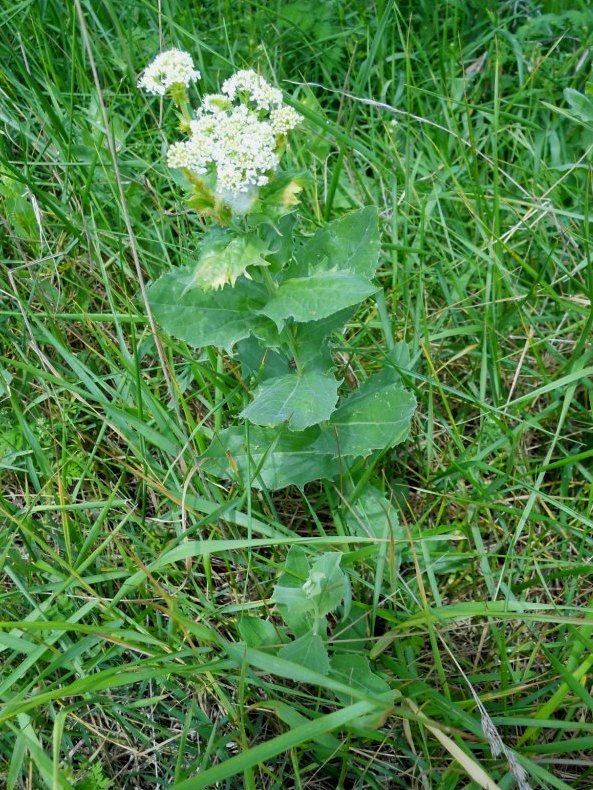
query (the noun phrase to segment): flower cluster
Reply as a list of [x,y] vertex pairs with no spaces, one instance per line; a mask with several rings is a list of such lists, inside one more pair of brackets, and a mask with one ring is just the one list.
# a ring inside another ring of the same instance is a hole
[[222,90],[231,100],[242,97],[247,97],[250,102],[254,103],[257,109],[269,111],[273,107],[279,107],[282,103],[282,94],[280,90],[272,86],[263,78],[252,70],[241,70],[225,81],[222,86]]
[[[168,165],[173,168],[184,168],[199,176],[212,172],[216,179],[216,192],[224,201],[236,207],[251,203],[240,199],[241,194],[250,194],[267,183],[280,163],[280,142],[285,135],[302,121],[302,117],[291,107],[283,105],[281,92],[252,70],[241,70],[224,82],[220,94],[205,94],[194,119],[189,122],[190,135],[186,141],[172,143],[167,154]],[[145,74],[154,67],[153,63]]]
[[145,70],[138,81],[138,87],[150,93],[164,95],[168,89],[176,85],[188,86],[201,78],[200,72],[195,68],[190,54],[175,48],[159,54]]
[[[205,95],[193,119],[187,113],[186,105],[181,106],[184,122],[182,127],[189,131],[188,139],[172,143],[167,152],[167,162],[170,167],[184,169],[199,177],[206,176],[204,188],[215,190],[216,196],[236,213],[245,213],[253,202],[259,188],[267,184],[279,165],[283,138],[302,121],[302,116],[291,107],[283,104],[281,91],[252,70],[239,70],[222,84],[221,93]],[[170,88],[185,87],[202,76],[195,68],[190,54],[176,49],[161,53],[146,69],[138,82],[140,88],[162,95]]]
[[245,105],[240,104],[227,110],[216,108],[213,112],[201,107],[196,119],[190,122],[190,136],[187,141],[175,143],[169,148],[167,159],[170,167],[185,167],[199,175],[208,173],[208,165],[213,164],[216,175],[216,189],[219,194],[248,192],[251,187],[262,186],[268,182],[270,173],[278,167],[277,134],[269,121],[261,121],[255,112]]
[[276,135],[281,136],[285,135],[302,122],[302,116],[290,106],[281,106],[271,111],[270,116],[270,123],[273,131]]

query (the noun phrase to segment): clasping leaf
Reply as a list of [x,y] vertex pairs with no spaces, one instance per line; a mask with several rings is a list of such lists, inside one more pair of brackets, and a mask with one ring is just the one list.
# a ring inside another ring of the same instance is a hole
[[241,416],[257,425],[273,427],[286,423],[291,430],[299,431],[328,419],[334,410],[338,397],[338,382],[332,374],[313,369],[308,371],[280,376],[266,380],[256,391],[253,401],[242,411]]

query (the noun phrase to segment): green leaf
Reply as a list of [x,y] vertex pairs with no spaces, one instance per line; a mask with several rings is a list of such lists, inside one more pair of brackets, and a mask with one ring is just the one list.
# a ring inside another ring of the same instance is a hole
[[295,252],[295,262],[290,268],[290,277],[303,277],[315,273],[338,271],[347,271],[366,279],[372,279],[377,268],[380,248],[380,242],[377,213],[375,207],[364,207],[330,223],[318,231]]
[[304,594],[302,587],[286,587],[279,584],[274,589],[273,594],[269,601],[276,604],[279,613],[286,624],[289,628],[296,636],[300,636],[311,631],[315,617],[315,611],[314,602]]
[[291,318],[298,322],[317,321],[358,303],[379,290],[366,278],[348,271],[322,271],[308,276],[291,278],[284,281],[260,313],[272,319],[281,330],[286,319]]
[[375,537],[381,540],[395,539],[400,540],[405,538],[405,532],[401,526],[394,506],[375,487],[369,486],[367,490],[358,498],[347,515],[346,520],[352,534],[364,537]]
[[237,623],[238,630],[242,640],[250,647],[259,648],[263,646],[271,646],[279,644],[282,640],[276,627],[270,621],[259,618],[247,616],[242,616]]
[[371,377],[343,402],[333,414],[328,425],[315,443],[321,453],[333,453],[334,457],[357,456],[364,456],[376,449],[382,449],[396,445],[407,437],[416,405],[415,397],[401,386],[398,382],[381,386],[387,380],[389,370]]
[[262,311],[281,329],[289,317],[298,323],[318,321],[359,303],[378,290],[371,282],[377,267],[380,244],[376,209],[369,207],[359,211],[353,212],[319,230],[296,251],[294,260],[285,271],[285,278],[275,294]]
[[571,88],[565,88],[564,92],[564,96],[569,105],[574,115],[582,122],[586,124],[593,124],[593,97],[587,96]]
[[302,587],[284,587],[280,584],[277,584],[269,601],[276,604],[282,618],[288,627],[296,633],[299,633],[304,625],[311,623],[315,612],[315,606],[312,600],[305,595]]
[[322,617],[335,610],[340,604],[344,598],[346,577],[340,566],[342,556],[341,552],[326,552],[313,564],[308,578],[302,588],[303,593],[313,604],[317,616]]
[[311,428],[299,433],[284,429],[250,428],[247,432],[244,427],[232,427],[217,434],[203,457],[205,471],[226,479],[240,478],[244,485],[249,480],[251,487],[275,490],[291,485],[302,487],[308,482],[318,479],[333,479],[339,472],[338,464],[333,460],[331,452],[324,452],[314,445],[320,434],[318,429]]
[[170,271],[156,281],[148,290],[149,303],[154,315],[165,331],[177,338],[197,347],[212,345],[223,348],[230,352],[234,344],[250,335],[274,331],[274,327],[264,318],[255,314],[262,305],[265,297],[261,288],[255,284],[242,279],[233,287],[227,286],[219,291],[206,290],[191,287],[193,272],[189,266]]
[[274,274],[283,269],[292,258],[294,245],[294,231],[298,216],[294,212],[277,218],[273,218],[257,211],[259,204],[259,199],[255,207],[255,211],[250,212],[245,219],[250,230],[256,233],[263,239],[268,250],[266,257],[270,264],[270,269]]
[[278,580],[270,600],[276,604],[279,612],[285,622],[296,636],[311,630],[314,616],[314,605],[310,598],[305,597],[302,588],[309,576],[310,570],[310,564],[305,551],[301,546],[295,545],[288,550],[284,571]]
[[332,374],[313,369],[302,373],[290,374],[267,380],[256,390],[253,401],[242,411],[240,416],[257,425],[273,427],[286,423],[291,430],[299,431],[328,419],[334,411],[338,398],[338,389],[339,383]]
[[253,376],[259,381],[263,381],[290,373],[290,359],[281,351],[268,348],[257,338],[252,336],[237,342],[237,354],[241,364],[243,377],[248,380]]
[[[379,676],[372,672],[368,659],[362,655],[350,653],[340,653],[332,656],[330,676],[350,687],[355,691],[362,691],[375,698],[382,699],[389,705],[393,700],[394,694],[387,683]],[[376,729],[384,724],[386,712],[384,711],[362,716],[353,722],[353,726],[369,729]],[[337,691],[336,695],[344,705],[349,705],[358,696]]]
[[329,674],[330,664],[328,654],[320,635],[309,632],[294,641],[284,646],[278,651],[278,655],[282,658],[313,670],[323,675]]
[[254,234],[238,236],[228,230],[216,228],[208,233],[202,241],[197,265],[186,288],[198,287],[208,290],[221,288],[227,283],[233,286],[238,278],[243,275],[249,276],[246,269],[251,266],[269,266],[268,261],[263,257],[268,251],[266,245]]
[[286,557],[284,571],[278,581],[278,585],[286,587],[301,587],[306,581],[309,575],[310,569],[310,563],[303,547],[298,545],[294,545],[289,548]]
[[347,308],[323,319],[306,323],[295,324],[293,328],[294,334],[294,344],[296,356],[303,369],[315,368],[329,370],[334,366],[327,338],[337,329],[343,327],[352,315],[354,308]]

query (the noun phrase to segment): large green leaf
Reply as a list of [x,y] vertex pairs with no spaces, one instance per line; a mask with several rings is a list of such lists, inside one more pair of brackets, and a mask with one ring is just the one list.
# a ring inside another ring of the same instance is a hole
[[282,658],[313,670],[323,675],[329,674],[330,664],[328,654],[323,641],[320,636],[309,631],[294,641],[282,647],[278,652],[278,656]]
[[286,423],[291,430],[299,431],[328,419],[334,410],[338,397],[337,391],[339,383],[332,374],[313,369],[304,372],[285,375],[266,380],[256,391],[252,402],[242,411],[241,416],[256,425],[274,427]]
[[302,277],[315,273],[338,270],[350,272],[370,280],[377,269],[380,243],[377,212],[374,207],[366,207],[349,213],[343,217],[328,224],[313,235],[295,252],[295,260],[287,272],[287,276]]
[[158,322],[169,334],[194,346],[200,347],[210,345],[221,347],[230,352],[234,344],[252,334],[264,334],[275,331],[274,327],[264,316],[255,314],[263,305],[265,298],[263,289],[256,284],[241,278],[234,287],[226,286],[220,291],[207,290],[192,286],[194,271],[191,266],[171,270],[161,277],[149,288],[148,295],[150,306]]
[[[372,672],[368,659],[362,655],[350,653],[340,653],[332,656],[330,676],[350,687],[353,692],[362,691],[373,697],[384,700],[387,705],[391,704],[395,695],[385,680],[376,674]],[[374,729],[379,727],[384,723],[387,711],[387,710],[362,716],[353,722],[353,726],[369,729]],[[344,705],[348,705],[357,697],[353,694],[343,693],[338,691],[336,695]]]
[[328,271],[324,270],[307,276],[290,278],[284,281],[270,300],[260,312],[273,320],[280,330],[288,317],[298,322],[317,321],[358,303],[379,290],[367,278],[349,271]]
[[377,267],[380,244],[377,215],[374,208],[368,207],[349,214],[319,230],[296,251],[294,260],[285,271],[285,278],[274,296],[261,312],[274,320],[280,329],[286,319],[292,318],[297,322],[319,321],[339,311],[357,304],[378,290],[371,282]]
[[321,453],[333,453],[334,457],[357,456],[364,456],[375,450],[394,446],[405,439],[408,434],[412,417],[416,407],[416,399],[398,382],[385,385],[389,371],[372,376],[342,403],[334,413],[315,444]]
[[249,480],[252,487],[274,490],[291,485],[303,486],[308,482],[318,479],[332,479],[339,473],[339,467],[330,452],[322,452],[314,445],[319,436],[319,430],[314,427],[299,433],[284,429],[272,429],[253,427],[246,431],[245,427],[233,427],[217,433],[204,456],[204,470],[222,478],[231,479],[240,478],[244,484]]

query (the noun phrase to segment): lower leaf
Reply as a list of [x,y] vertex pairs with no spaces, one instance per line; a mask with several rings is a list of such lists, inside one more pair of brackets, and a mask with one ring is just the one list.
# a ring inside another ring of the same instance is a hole
[[367,455],[374,450],[395,446],[408,436],[412,417],[416,408],[416,399],[399,382],[381,386],[387,379],[383,373],[372,376],[341,404],[331,417],[329,424],[325,427],[316,444],[319,451],[323,453],[331,453],[336,457],[354,457]]
[[320,635],[308,632],[296,640],[282,647],[278,652],[279,657],[316,671],[322,675],[326,675],[329,673],[330,665],[328,654]]
[[299,431],[328,419],[334,410],[338,397],[337,391],[339,383],[331,373],[324,373],[315,369],[299,373],[290,374],[266,380],[257,390],[253,400],[243,411],[240,416],[257,425],[273,427],[286,423],[291,430]]
[[340,469],[330,452],[322,452],[315,446],[320,431],[314,427],[301,432],[292,432],[287,429],[279,429],[233,427],[217,433],[204,456],[204,470],[224,479],[240,478],[243,483],[254,487],[275,490],[291,485],[303,486],[314,479],[335,479]]
[[[340,653],[332,656],[330,676],[349,686],[355,691],[362,691],[375,698],[382,699],[388,704],[393,701],[395,695],[385,680],[378,675],[372,672],[368,659],[361,655],[350,653]],[[351,726],[369,729],[376,729],[384,724],[388,709],[380,712],[362,716],[353,721]],[[336,695],[344,705],[349,705],[356,697],[355,693],[351,696],[337,691]]]

